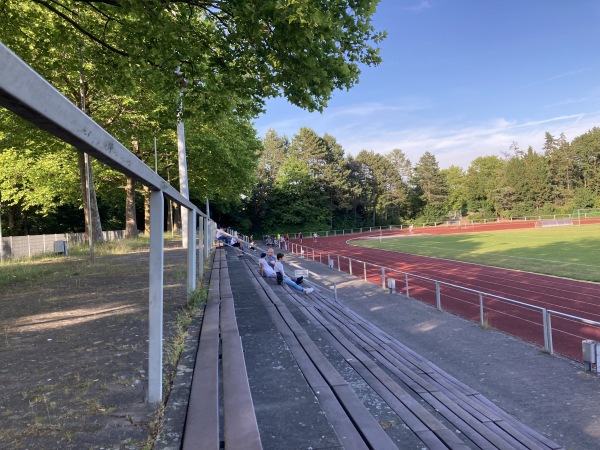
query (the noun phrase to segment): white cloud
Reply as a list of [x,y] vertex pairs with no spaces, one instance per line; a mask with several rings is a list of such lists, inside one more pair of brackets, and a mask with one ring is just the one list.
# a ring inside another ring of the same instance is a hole
[[575,114],[522,122],[500,118],[467,127],[461,126],[433,126],[413,128],[399,128],[395,131],[385,131],[372,127],[345,126],[328,132],[336,137],[347,153],[355,155],[361,150],[366,149],[385,154],[395,148],[401,148],[413,163],[417,162],[424,152],[428,151],[435,154],[441,168],[457,165],[466,169],[475,158],[482,156],[495,155],[499,156],[508,150],[513,142],[517,142],[520,148],[525,149],[530,145],[537,151],[542,151],[546,131],[556,136],[563,132],[569,141],[600,124],[600,111],[588,114]]
[[410,11],[419,12],[432,8],[433,6],[430,2],[426,0],[423,0],[417,5],[405,7],[405,9]]

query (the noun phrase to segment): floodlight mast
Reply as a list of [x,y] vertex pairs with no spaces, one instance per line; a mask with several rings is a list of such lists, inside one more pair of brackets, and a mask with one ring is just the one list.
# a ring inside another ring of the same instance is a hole
[[[174,72],[179,77],[180,95],[180,102],[177,115],[177,131],[178,153],[179,176],[180,184],[180,192],[182,196],[189,200],[188,172],[187,169],[186,152],[184,126],[183,119],[183,95],[187,82],[179,66],[177,66]],[[188,237],[188,219],[187,214],[181,214],[182,232],[182,247],[187,249]]]

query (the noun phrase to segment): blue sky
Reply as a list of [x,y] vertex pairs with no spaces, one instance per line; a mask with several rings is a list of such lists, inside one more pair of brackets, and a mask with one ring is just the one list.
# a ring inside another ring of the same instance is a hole
[[267,101],[267,112],[258,118],[254,125],[262,139],[269,128],[291,138],[305,125],[320,134],[329,133],[338,139],[347,154],[356,154],[363,149],[385,154],[395,148],[402,149],[414,165],[426,150],[435,155],[442,169],[455,164],[466,169],[474,158],[489,155],[502,156],[515,140],[523,150],[530,146],[541,153],[546,130],[557,137],[563,132],[569,141],[600,123],[600,0],[381,0],[374,18],[375,29],[388,31],[388,38],[381,44],[383,63],[377,67],[364,67],[360,82],[347,92],[336,92],[323,113],[308,113],[280,98]]

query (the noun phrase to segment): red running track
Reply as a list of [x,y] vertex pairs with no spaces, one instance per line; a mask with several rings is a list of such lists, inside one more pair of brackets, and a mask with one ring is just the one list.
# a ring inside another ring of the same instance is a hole
[[[362,237],[379,236],[379,232],[316,239],[308,238],[302,239],[306,257],[326,262],[328,253],[334,261],[335,267],[346,272],[350,272],[349,258],[353,259],[352,273],[371,282],[381,286],[382,275],[380,266],[514,300],[520,302],[590,320],[600,323],[600,283],[584,282],[561,278],[442,259],[349,245],[348,240]],[[500,300],[483,295],[484,317],[488,325],[543,347],[544,343],[542,313],[538,310]],[[586,339],[600,340],[600,328],[577,321],[552,315],[552,339],[554,351],[576,360],[582,360],[581,340]],[[440,298],[443,309],[478,322],[480,318],[479,294],[440,284]],[[533,222],[508,222],[482,225],[464,229],[439,227],[413,230],[415,235],[422,233],[433,234],[459,233],[535,227]],[[409,296],[436,306],[436,283],[408,275]],[[386,271],[386,277],[396,278],[396,289],[406,295],[405,275]],[[408,230],[383,231],[383,235],[408,235]]]

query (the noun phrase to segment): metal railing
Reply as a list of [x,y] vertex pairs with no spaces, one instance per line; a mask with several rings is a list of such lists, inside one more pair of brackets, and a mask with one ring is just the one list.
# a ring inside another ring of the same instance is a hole
[[492,327],[538,345],[550,354],[559,353],[575,360],[582,361],[581,341],[585,339],[600,340],[600,322],[563,313],[558,311],[478,290],[390,268],[334,253],[323,251],[296,243],[290,243],[290,251],[298,256],[325,264],[334,269],[345,272],[369,282],[380,285],[385,289],[392,291],[391,286],[398,287],[394,291],[408,298],[416,299],[435,307],[440,311],[444,310],[478,322],[484,328]]

